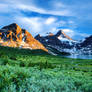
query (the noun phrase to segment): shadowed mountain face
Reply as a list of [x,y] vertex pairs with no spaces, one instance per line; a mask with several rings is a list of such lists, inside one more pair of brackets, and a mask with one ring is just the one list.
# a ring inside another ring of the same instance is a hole
[[92,55],[92,35],[86,38],[85,39],[84,41],[80,43],[80,51],[86,53],[90,55],[91,53]]
[[46,36],[40,36],[39,34],[34,38],[36,39],[42,43],[49,51],[54,50],[52,51],[56,51],[59,52],[57,51],[62,52],[67,52],[64,50],[68,49],[72,49],[75,45],[76,44],[74,40],[73,40],[68,36],[61,30],[60,30],[55,34],[53,34],[51,33]]
[[58,46],[62,48],[64,47],[65,48],[71,48],[72,47],[72,43],[69,43],[74,41],[61,30],[59,30],[55,35],[51,33],[46,36],[40,36],[39,34],[34,38],[36,39],[40,41],[40,42],[46,46],[49,45],[54,46]]
[[54,52],[52,51],[66,52],[70,53],[71,54],[92,54],[92,36],[91,36],[87,38],[82,42],[78,41],[75,41],[67,35],[61,30],[60,30],[55,34],[56,35],[52,34],[46,36],[42,36],[38,35],[34,38],[36,39],[42,43],[48,50]]
[[14,24],[11,24],[2,28],[1,30],[0,28],[0,45],[4,46],[15,47],[27,48],[32,49],[42,49],[46,51],[48,50],[40,43],[40,42],[33,38],[31,34],[26,30],[25,29],[21,29],[16,23],[12,23]]
[[11,24],[0,29],[0,45],[2,46],[17,47],[22,48],[37,49],[41,49],[52,53],[53,55],[53,52],[58,53],[58,50],[61,54],[61,52],[65,52],[71,54],[71,53],[73,54],[77,53],[75,54],[92,54],[92,36],[85,38],[86,39],[82,42],[75,41],[67,35],[61,30],[59,30],[56,34],[50,33],[46,36],[42,36],[39,34],[34,38],[27,30],[23,29],[21,29],[16,23],[12,23],[14,24]]
[[72,38],[71,38],[67,35],[61,30],[59,30],[55,36],[59,38],[61,38],[59,37],[65,38],[69,40],[72,40]]
[[84,41],[84,42],[81,43],[82,48],[83,47],[87,47],[88,46],[92,48],[92,34],[91,36],[86,38]]

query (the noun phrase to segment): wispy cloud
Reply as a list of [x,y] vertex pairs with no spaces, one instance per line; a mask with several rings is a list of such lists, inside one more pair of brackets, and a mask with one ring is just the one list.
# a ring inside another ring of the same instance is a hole
[[[16,22],[18,19],[18,24],[19,24],[27,29],[28,31],[29,29],[29,32],[33,33],[34,36],[39,33],[43,35],[47,33],[48,32],[53,32],[51,31],[55,32],[56,30],[57,25],[55,21],[57,19],[55,18],[50,18],[52,17],[48,18],[36,17],[23,17],[25,16],[20,17],[16,16],[18,17],[15,17]],[[25,26],[26,24],[26,28]],[[22,24],[23,25],[21,25],[21,24]],[[49,25],[50,24],[52,25]]]
[[71,37],[75,36],[75,34],[76,34],[74,30],[70,29],[62,29],[65,33]]
[[50,24],[54,23],[57,19],[53,17],[48,18],[45,22],[45,24],[49,25]]
[[32,6],[23,4],[21,4],[17,5],[17,7],[18,9],[31,12],[31,11],[36,12],[42,14],[48,14],[52,15],[65,16],[73,16],[71,12],[72,11],[66,10],[68,9],[58,10],[48,10],[41,8],[37,7],[33,5]]
[[[55,34],[56,33],[57,33],[59,29],[58,28],[58,21],[56,20],[59,20],[55,17],[44,18],[42,17],[23,17],[25,16],[17,17],[19,16],[15,17],[16,21],[18,20],[18,24],[22,25],[21,26],[21,27],[25,27],[29,32],[33,33],[33,37],[34,36],[40,33],[42,35],[46,35],[47,32],[51,32]],[[71,29],[67,28],[69,29],[66,29],[62,28],[62,29],[65,33],[71,37],[74,37],[76,34],[75,30]],[[26,24],[26,28],[25,26]],[[66,23],[65,24],[66,26]]]
[[[7,0],[6,1],[4,0],[5,2],[1,4],[0,3],[0,7],[1,5],[0,10],[4,12],[9,12],[11,9],[13,12],[13,8],[15,11],[17,8],[17,11],[20,10],[32,12],[32,11],[35,12],[42,14],[59,15],[57,16],[73,16],[73,12],[72,14],[71,10],[66,9],[64,4],[62,3],[60,3],[52,2],[52,4],[48,7],[52,9],[42,8],[44,7],[39,7],[35,4],[34,3],[30,3],[32,1],[34,0],[29,1],[29,0],[26,1],[30,2],[28,3],[24,2],[24,0],[15,0],[11,1]],[[44,4],[45,6],[45,3]]]
[[[56,31],[59,27],[61,28],[72,37],[79,35],[83,37],[87,36],[87,31],[89,31],[88,29],[91,29],[90,31],[89,34],[92,34],[92,27],[91,28],[92,22],[91,23],[92,17],[91,19],[92,11],[92,4],[91,6],[92,1],[88,0],[79,0],[81,1],[75,0],[70,0],[72,1],[64,0],[46,0],[44,3],[44,0],[1,0],[0,3],[0,26],[2,26],[14,22],[18,23],[22,27],[28,30],[35,35],[39,33],[44,34],[48,32],[51,32],[56,33]],[[32,12],[37,13],[40,15],[43,15],[44,17],[40,16],[36,16],[35,18],[34,13],[32,16]],[[29,15],[28,15],[25,13],[24,15],[22,11],[26,12],[25,11],[29,13]],[[44,16],[48,15],[50,16],[46,17]],[[66,18],[68,19],[64,19],[64,17]],[[73,16],[73,20],[72,18]],[[79,30],[78,28],[79,26]],[[84,30],[84,34],[83,32]]]

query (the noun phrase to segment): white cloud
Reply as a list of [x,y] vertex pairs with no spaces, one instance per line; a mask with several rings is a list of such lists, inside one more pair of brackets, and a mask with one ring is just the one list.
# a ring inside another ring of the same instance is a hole
[[54,23],[56,20],[56,18],[52,17],[48,18],[45,22],[45,24],[49,25],[50,24]]
[[89,34],[83,33],[78,32],[77,34],[76,32],[77,37],[78,35],[84,38],[90,36]]
[[72,34],[73,30],[69,29],[61,29],[65,32],[70,33],[71,32]]
[[83,37],[87,37],[91,35],[85,33],[81,33],[79,34]]
[[27,11],[25,10],[30,11],[41,13],[45,13],[45,10],[40,8],[38,8],[33,5],[28,5],[22,4],[18,4],[16,8],[22,10]]
[[66,25],[68,23],[66,21],[60,20],[58,23],[58,27],[61,27]]
[[[44,35],[48,32],[53,32],[51,31],[55,32],[56,31],[57,23],[55,23],[56,18],[52,17],[54,18],[49,17],[51,18],[49,18],[35,17],[28,17],[20,16],[22,17],[17,16],[16,18],[15,16],[15,19],[20,26],[21,24],[21,27],[27,29],[32,35],[33,33],[33,37],[34,36],[40,33],[42,35]],[[50,22],[49,22],[46,20],[51,20]],[[54,20],[52,21],[51,19],[52,19]],[[48,22],[48,23],[47,24],[47,22]],[[48,26],[48,24],[49,24],[49,25]]]
[[29,1],[31,0],[24,1],[26,0],[3,0],[4,2],[0,4],[0,12],[6,12],[4,13],[9,12],[7,13],[12,12],[17,11],[17,12],[21,10],[26,11],[32,12],[36,12],[42,14],[59,15],[57,16],[73,16],[74,12],[73,14],[72,11],[66,8],[66,4],[65,6],[64,4],[60,2],[55,2],[57,1],[54,2],[53,0],[52,4],[50,4],[49,8],[50,8],[52,9],[48,9],[43,7],[39,7],[34,3],[33,2],[34,0]]
[[52,15],[65,16],[72,16],[73,15],[72,12],[67,9],[59,9],[55,10],[56,7],[52,7],[54,8],[50,10],[48,10],[44,8],[39,7],[34,4],[30,3],[32,4],[28,4],[21,2],[23,1],[15,1],[17,2],[13,1],[15,2],[9,2],[9,1],[6,3],[1,3],[0,6],[0,12],[6,12],[4,13],[9,12],[7,13],[11,12],[23,10],[23,11],[36,12],[42,14],[48,14]]
[[68,29],[62,29],[65,33],[71,37],[75,36],[76,34],[74,30]]
[[67,6],[65,5],[61,2],[54,2],[53,6],[60,9],[61,8],[65,8]]
[[11,10],[7,4],[5,4],[1,3],[0,6],[0,13],[7,13],[11,11]]
[[18,23],[25,28],[30,32],[32,33],[31,31],[32,29],[33,33],[38,33],[41,31],[42,25],[41,23],[42,21],[43,20],[37,17],[30,18],[26,17],[16,17],[16,22],[18,19]]
[[62,29],[66,34],[72,38],[77,39],[75,40],[79,40],[81,38],[82,39],[86,37],[91,36],[89,34],[77,32],[76,30],[68,29]]
[[70,24],[74,24],[74,21],[71,20],[67,22]]
[[[73,29],[76,28],[78,23],[80,24],[80,21],[83,22],[85,21],[81,21],[81,19],[85,20],[88,16],[89,18],[90,19],[91,19],[90,16],[91,11],[89,14],[89,17],[85,12],[86,7],[87,9],[89,8],[88,5],[86,6],[85,7],[86,3],[81,5],[80,4],[78,5],[79,4],[69,5],[61,2],[63,1],[63,0],[59,2],[57,1],[59,0],[52,0],[52,4],[50,4],[50,6],[46,8],[47,7],[44,7],[45,2],[43,5],[44,6],[40,6],[32,2],[35,2],[35,0],[1,0],[0,3],[0,21],[1,25],[4,24],[8,23],[15,22],[22,26],[26,29],[30,31],[30,33],[34,33],[35,36],[35,33],[39,33],[43,34],[47,32],[51,32],[55,33],[56,32],[56,28],[59,26],[64,27],[62,26],[66,26]],[[69,21],[58,20],[57,22],[57,18],[53,17],[46,18],[38,17],[24,17],[22,14],[21,10],[30,12],[36,12],[42,14],[46,14],[62,16],[68,16],[68,18],[70,18],[69,16],[75,16],[81,18],[78,21],[77,23],[75,18],[74,21],[71,20]],[[77,31],[75,30],[68,29],[64,29],[65,32],[69,35],[73,37],[73,36],[77,35],[85,36],[88,34],[80,34],[82,33],[77,34]],[[3,13],[5,13],[9,14],[9,16],[7,15],[3,16]],[[88,4],[90,4],[89,6],[91,7],[91,3]],[[84,15],[85,17],[85,18],[83,17]],[[83,7],[84,5],[84,8],[81,7]],[[80,6],[81,8],[79,9]]]
[[36,7],[38,6],[31,5],[31,6],[23,4],[19,4],[18,6],[17,4],[17,8],[21,10],[24,10],[25,12],[25,10],[37,12],[43,14],[49,14],[53,15],[66,16],[72,16],[72,14],[69,10],[65,9],[61,10],[47,10],[42,8]]

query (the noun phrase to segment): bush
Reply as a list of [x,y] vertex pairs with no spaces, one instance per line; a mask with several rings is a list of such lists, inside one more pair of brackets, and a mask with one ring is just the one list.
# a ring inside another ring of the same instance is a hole
[[91,92],[92,90],[92,89],[88,87],[91,87],[92,81],[92,80],[90,80],[91,84],[90,82],[88,86],[86,84],[87,80],[83,81],[78,81],[81,80],[83,79],[79,79],[77,75],[77,77],[72,77],[68,75],[66,77],[65,71],[60,71],[60,69],[56,68],[58,69],[51,69],[49,70],[43,69],[40,71],[37,67],[29,68],[31,69],[27,68],[17,67],[19,66],[12,67],[7,65],[6,67],[4,66],[0,66],[0,88],[1,92],[7,92],[5,91],[10,92]]
[[0,47],[0,92],[92,92],[92,60],[71,59],[67,58],[62,58],[58,56],[53,56],[43,51],[39,50],[31,50],[14,48],[2,47]]

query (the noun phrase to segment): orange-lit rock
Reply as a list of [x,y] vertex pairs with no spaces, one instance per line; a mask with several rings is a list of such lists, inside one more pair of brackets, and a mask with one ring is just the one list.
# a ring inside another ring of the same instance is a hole
[[72,40],[72,38],[71,38],[62,31],[62,33],[67,39]]
[[32,49],[41,49],[47,51],[48,51],[42,44],[33,37],[32,36],[27,30],[23,29],[20,28],[17,24],[13,23],[13,24],[6,26],[1,29],[0,30],[0,36],[1,42],[0,40],[0,45],[4,46],[15,47],[27,48]]

